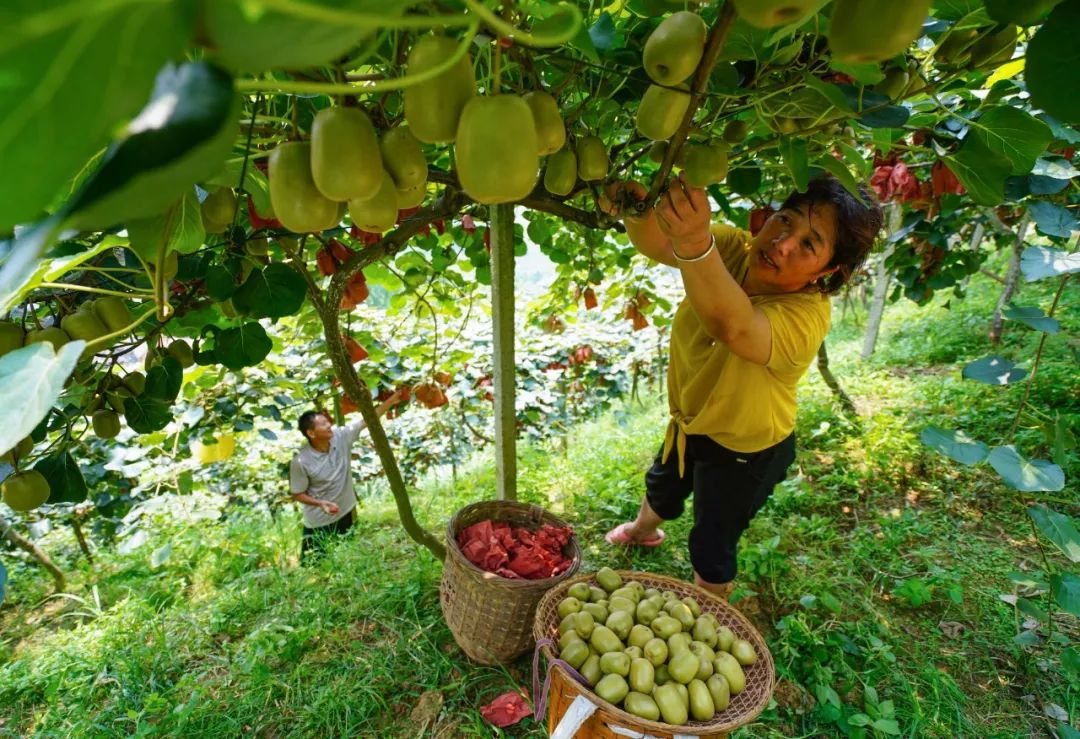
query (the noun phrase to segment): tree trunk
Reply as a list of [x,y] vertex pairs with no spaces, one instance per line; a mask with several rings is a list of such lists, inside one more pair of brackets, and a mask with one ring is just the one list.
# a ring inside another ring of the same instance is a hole
[[864,360],[868,359],[873,353],[875,349],[890,287],[891,274],[885,263],[893,251],[893,244],[889,244],[879,261],[876,272],[873,295],[868,316],[866,329],[860,357]]
[[86,539],[80,523],[78,519],[77,514],[73,514],[70,522],[78,544],[80,549],[87,559],[92,565],[94,561]]
[[502,204],[491,207],[491,264],[493,335],[493,378],[495,406],[496,499],[516,501],[516,410],[514,324],[515,309],[514,294],[514,212],[512,204]]
[[361,383],[350,361],[342,338],[338,308],[349,280],[365,266],[384,259],[398,252],[427,223],[456,214],[469,202],[462,194],[448,187],[436,202],[405,220],[377,244],[370,246],[344,263],[332,278],[324,295],[308,271],[300,253],[292,253],[290,266],[306,280],[309,296],[319,315],[324,328],[328,354],[343,389],[356,403],[366,424],[396,503],[400,519],[407,534],[416,542],[427,548],[440,561],[445,559],[446,550],[438,538],[421,527],[414,516],[409,495],[384,429],[376,413],[369,389]]
[[855,405],[851,399],[842,388],[830,369],[826,346],[826,342],[822,341],[817,354],[817,366],[820,373],[827,386],[831,389],[847,415],[853,417],[857,417],[858,413]]
[[4,521],[0,521],[3,536],[17,547],[25,551],[48,571],[54,580],[56,592],[64,592],[66,588],[66,579],[64,574],[45,552],[32,541],[17,533],[11,525]]
[[1030,222],[1030,213],[1026,211],[1019,224],[1018,224],[1009,265],[1004,281],[1004,286],[995,308],[989,333],[990,342],[995,345],[999,343],[1001,338],[1004,319],[1002,313],[1003,308],[1008,304],[1015,292],[1019,281],[1021,256],[1024,246],[1024,241]]
[[[862,350],[860,355],[863,360],[867,359],[874,353],[891,281],[891,274],[888,269],[886,263],[893,252],[895,247],[894,243],[889,242],[881,256],[877,268],[874,284],[874,289]],[[902,221],[902,212],[898,204],[894,203],[889,206],[886,223],[887,231],[890,236],[900,228]]]

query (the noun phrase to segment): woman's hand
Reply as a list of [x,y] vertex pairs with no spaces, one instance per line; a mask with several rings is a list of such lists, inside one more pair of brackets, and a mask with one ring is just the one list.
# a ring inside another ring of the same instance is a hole
[[685,181],[685,176],[681,174],[678,178],[672,180],[667,190],[661,197],[656,211],[660,230],[669,240],[676,254],[684,259],[692,259],[705,253],[709,246],[710,237],[711,211],[707,196],[704,189],[690,186]]
[[632,181],[619,181],[606,184],[598,200],[598,207],[609,216],[629,218],[643,218],[646,214],[647,210],[639,214],[631,214],[627,212],[632,204],[644,201],[648,193],[647,189],[640,183]]

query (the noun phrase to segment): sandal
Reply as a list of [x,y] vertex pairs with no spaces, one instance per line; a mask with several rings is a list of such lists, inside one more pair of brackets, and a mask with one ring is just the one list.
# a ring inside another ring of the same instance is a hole
[[619,525],[605,535],[605,539],[609,544],[629,546],[655,547],[661,545],[665,538],[665,533],[660,529],[656,530],[655,535],[645,540],[636,540],[632,538],[629,533],[630,528],[633,526],[633,522],[626,522]]

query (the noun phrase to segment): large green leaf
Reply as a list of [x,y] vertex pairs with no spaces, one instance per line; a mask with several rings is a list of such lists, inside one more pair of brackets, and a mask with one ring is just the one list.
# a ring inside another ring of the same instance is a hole
[[969,135],[956,153],[945,158],[947,164],[967,190],[971,198],[978,204],[990,206],[1000,204],[1004,199],[1004,190],[1005,182],[1012,172],[1012,162],[1003,155],[990,150],[976,137]]
[[1019,368],[1012,362],[997,355],[992,355],[970,363],[963,368],[962,373],[963,378],[993,385],[1006,385],[1024,379],[1028,374],[1026,370]]
[[1058,491],[1064,488],[1064,474],[1062,469],[1056,465],[1045,460],[1027,460],[1011,445],[993,448],[988,457],[989,463],[1002,477],[1009,486],[1022,492]]
[[125,400],[124,407],[125,417],[129,426],[138,433],[148,433],[162,429],[170,423],[173,418],[172,405],[178,395],[182,382],[183,370],[178,361],[171,357],[165,357],[160,363],[151,368],[147,374],[144,389],[139,395]]
[[731,191],[744,196],[749,196],[758,192],[762,184],[762,169],[754,163],[734,168],[727,174],[726,183]]
[[36,220],[93,155],[107,145],[116,128],[137,111],[146,100],[158,71],[168,60],[178,58],[192,37],[197,5],[189,0],[125,3],[79,2],[75,0],[6,0],[0,13],[4,35],[0,39],[0,111],[0,154],[9,184],[0,200],[0,232],[9,231],[13,224]]
[[1074,73],[1080,65],[1080,44],[1076,43],[1080,35],[1080,0],[1066,0],[1058,4],[1027,46],[1026,57],[1025,79],[1034,104],[1051,115],[1068,123],[1080,123],[1080,77]]
[[921,432],[920,437],[922,443],[958,462],[969,465],[978,463],[986,459],[989,450],[985,444],[971,437],[965,432],[961,430],[948,431],[934,426],[929,426]]
[[232,296],[233,303],[237,311],[252,318],[278,318],[296,313],[302,305],[306,294],[306,284],[303,278],[292,269],[282,263],[274,263],[263,269],[254,269],[243,284]]
[[1037,505],[1028,509],[1029,514],[1042,534],[1053,543],[1073,562],[1080,562],[1080,535],[1070,517],[1057,512],[1042,505]]
[[232,370],[237,370],[258,364],[268,355],[272,347],[272,342],[261,325],[252,321],[243,323],[240,327],[226,329],[210,328],[214,335],[214,349],[212,353],[213,360]]
[[1075,272],[1080,271],[1080,252],[1069,253],[1061,250],[1038,246],[1030,246],[1025,248],[1021,256],[1021,270],[1027,281],[1034,281],[1049,277],[1055,277]]
[[34,469],[41,473],[49,484],[50,494],[47,502],[51,504],[62,503],[78,503],[86,500],[88,490],[86,481],[77,463],[68,451],[64,450],[58,453],[43,458],[34,465]]
[[972,126],[970,136],[975,136],[988,150],[1001,154],[1013,164],[1011,174],[1016,175],[1026,174],[1031,171],[1038,157],[1045,151],[1046,147],[1054,138],[1048,125],[1019,109],[1005,104],[988,109]]
[[5,453],[30,434],[46,416],[61,393],[79,358],[86,343],[80,340],[67,343],[57,353],[49,342],[38,342],[18,349],[0,357],[0,454]]
[[206,233],[202,221],[200,203],[193,187],[162,214],[155,215],[148,218],[129,221],[127,227],[131,248],[145,260],[156,262],[158,249],[162,240],[166,237],[165,230],[169,229],[166,251],[176,251],[182,253],[190,253],[199,249],[206,241]]
[[1052,317],[1047,317],[1043,311],[1037,307],[1010,306],[1002,312],[1003,316],[1011,320],[1016,320],[1036,330],[1055,335],[1060,329],[1060,322]]
[[1056,603],[1067,612],[1076,617],[1080,617],[1080,577],[1071,573],[1053,574],[1050,580],[1052,593]]
[[1040,200],[1030,204],[1029,209],[1040,232],[1048,236],[1062,238],[1069,238],[1073,230],[1077,229],[1077,220],[1067,209],[1055,204]]
[[808,187],[809,177],[809,169],[806,139],[799,137],[789,136],[781,139],[779,146],[784,162],[790,173],[797,190],[804,193]]
[[71,223],[83,229],[104,228],[129,220],[159,215],[195,184],[219,173],[234,142],[239,128],[240,99],[227,72],[204,62],[192,62],[177,67],[167,66],[158,76],[151,100],[127,128],[126,135],[106,152],[101,165],[63,210]]
[[861,201],[862,197],[859,191],[859,185],[855,178],[843,163],[829,154],[825,154],[816,160],[815,165],[825,170],[834,176],[853,196]]

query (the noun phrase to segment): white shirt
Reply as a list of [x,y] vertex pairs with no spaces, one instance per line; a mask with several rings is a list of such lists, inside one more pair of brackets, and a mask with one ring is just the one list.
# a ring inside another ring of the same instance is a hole
[[319,506],[303,505],[303,517],[305,528],[317,528],[331,524],[347,515],[356,505],[357,501],[352,482],[350,460],[351,447],[366,426],[362,419],[340,427],[334,427],[328,452],[319,452],[309,442],[295,454],[290,465],[290,490],[292,494],[306,493],[312,497],[336,503],[340,510],[335,514],[327,514]]

